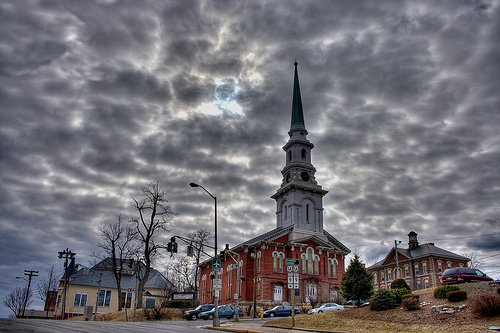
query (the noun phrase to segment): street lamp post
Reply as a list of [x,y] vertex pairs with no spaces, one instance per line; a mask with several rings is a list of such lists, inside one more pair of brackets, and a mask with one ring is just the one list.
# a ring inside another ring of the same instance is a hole
[[398,244],[400,244],[403,242],[395,240],[395,250],[396,268],[396,279],[400,279],[401,277],[399,265],[398,258],[398,247],[397,249]]
[[[210,192],[201,185],[194,183],[193,183],[188,184],[192,187],[201,187],[208,195],[214,199],[215,205],[215,209],[214,213],[215,217],[215,244],[214,246],[215,248],[214,261],[217,257],[218,252],[217,233],[217,197],[213,196]],[[219,291],[217,290],[214,297],[214,304],[215,308],[213,322],[213,327],[220,327],[220,322],[218,314],[218,297],[219,299],[218,293]]]

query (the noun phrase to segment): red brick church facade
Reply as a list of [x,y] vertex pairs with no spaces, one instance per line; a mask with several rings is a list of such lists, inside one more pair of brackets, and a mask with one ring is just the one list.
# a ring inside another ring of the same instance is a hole
[[[340,283],[345,267],[344,258],[351,251],[334,237],[323,229],[323,211],[322,198],[327,192],[316,182],[315,175],[316,170],[311,163],[311,151],[314,146],[306,137],[308,133],[305,128],[298,77],[297,62],[295,65],[291,126],[288,133],[290,138],[284,147],[286,162],[282,172],[283,180],[281,186],[272,197],[277,203],[277,223],[276,228],[229,249],[233,257],[227,256],[227,260],[221,264],[220,272],[215,273],[215,278],[222,279],[222,288],[219,292],[219,304],[235,303],[236,293],[240,304],[265,304],[290,302],[293,289],[289,287],[286,259],[298,259],[299,288],[295,293],[295,303],[301,303],[313,300],[321,302],[333,301],[340,296]],[[212,259],[200,264],[199,299],[201,304],[214,302]],[[235,267],[239,256],[240,274]]]

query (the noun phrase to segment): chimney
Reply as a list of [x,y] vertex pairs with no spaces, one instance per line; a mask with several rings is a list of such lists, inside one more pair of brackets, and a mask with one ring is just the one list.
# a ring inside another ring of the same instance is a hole
[[413,231],[412,231],[407,235],[409,239],[408,248],[410,250],[412,250],[418,247],[419,245],[417,238],[417,236],[418,234]]

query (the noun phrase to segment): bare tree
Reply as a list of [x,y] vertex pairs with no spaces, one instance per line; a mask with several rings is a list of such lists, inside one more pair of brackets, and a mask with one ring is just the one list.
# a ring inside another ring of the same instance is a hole
[[179,290],[184,291],[188,290],[191,291],[195,291],[195,270],[193,262],[189,257],[184,257],[180,259],[172,262],[171,262],[168,267],[171,273],[169,276],[171,280],[174,284]]
[[167,204],[168,201],[163,190],[158,183],[150,183],[149,186],[142,188],[143,198],[138,200],[133,197],[133,205],[137,210],[139,214],[139,218],[133,219],[132,222],[141,244],[142,249],[140,254],[145,265],[145,273],[139,278],[138,293],[138,307],[142,307],[142,296],[145,284],[148,280],[153,260],[159,248],[163,248],[164,245],[156,243],[156,238],[161,231],[169,231],[168,226],[176,215]]
[[203,245],[206,244],[213,233],[213,230],[209,228],[204,229],[202,228],[187,236],[191,239],[195,241],[194,246],[194,257],[195,261],[194,276],[194,286],[193,290],[196,294],[198,291],[199,281],[200,269],[199,265],[202,258],[206,255],[203,250]]
[[470,261],[467,265],[471,268],[480,269],[482,266],[484,262],[484,260],[480,258],[478,258],[476,254],[473,251],[472,253],[463,255],[467,258],[471,260]]
[[[59,277],[55,274],[54,270],[54,266],[48,271],[45,278],[42,277],[37,284],[36,289],[36,293],[38,298],[46,303],[49,292],[53,291],[57,291],[59,282]],[[48,309],[46,315],[48,318]]]
[[106,259],[111,259],[111,268],[115,277],[119,299],[118,306],[118,311],[122,311],[122,304],[124,301],[121,291],[121,279],[124,265],[126,261],[131,259],[137,250],[133,242],[136,238],[136,234],[131,226],[123,226],[122,217],[119,215],[117,223],[110,223],[99,229],[98,236],[103,237],[103,242],[97,245],[105,251]]
[[[33,301],[32,296],[32,292],[26,287],[24,288],[18,287],[9,294],[4,296],[3,303],[4,307],[8,308],[13,312],[16,317],[22,313],[24,307],[30,305]],[[25,303],[26,300],[26,305]]]

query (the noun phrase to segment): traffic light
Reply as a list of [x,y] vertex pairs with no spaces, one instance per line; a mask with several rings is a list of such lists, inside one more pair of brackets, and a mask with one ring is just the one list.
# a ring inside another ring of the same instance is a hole
[[173,246],[171,242],[170,241],[167,245],[167,250],[168,252],[172,252],[173,250]]
[[172,251],[173,253],[177,253],[178,251],[178,245],[175,241],[173,244],[172,242]]
[[194,256],[194,249],[192,245],[188,245],[187,248],[187,256],[192,257]]
[[220,252],[220,258],[221,262],[225,262],[226,260],[226,253],[224,250]]

